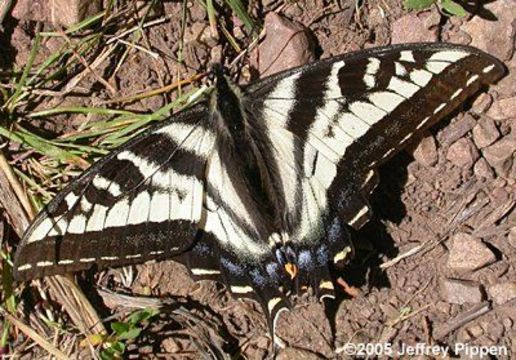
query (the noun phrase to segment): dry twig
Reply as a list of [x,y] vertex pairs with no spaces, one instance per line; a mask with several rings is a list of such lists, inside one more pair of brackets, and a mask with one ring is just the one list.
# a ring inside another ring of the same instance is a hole
[[461,314],[446,324],[440,326],[436,329],[434,337],[435,340],[441,340],[450,333],[464,325],[485,314],[492,310],[491,302],[487,301],[481,303],[469,310]]

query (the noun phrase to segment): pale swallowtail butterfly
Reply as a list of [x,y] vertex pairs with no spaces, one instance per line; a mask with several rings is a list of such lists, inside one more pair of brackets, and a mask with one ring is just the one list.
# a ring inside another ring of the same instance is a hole
[[15,256],[14,275],[20,280],[83,270],[93,267],[115,267],[157,259],[172,258],[186,265],[195,279],[210,279],[222,282],[234,296],[256,299],[262,306],[273,336],[278,313],[288,308],[288,294],[310,286],[319,298],[335,297],[331,272],[346,263],[353,254],[350,233],[361,227],[370,217],[371,210],[367,197],[377,183],[377,168],[415,137],[456,108],[484,85],[495,82],[504,74],[504,67],[497,59],[475,48],[446,44],[425,44],[421,43],[378,48],[334,57],[282,72],[243,87],[236,86],[218,67],[214,71],[215,85],[206,100],[152,127],[99,161],[60,192],[37,217],[25,234]]

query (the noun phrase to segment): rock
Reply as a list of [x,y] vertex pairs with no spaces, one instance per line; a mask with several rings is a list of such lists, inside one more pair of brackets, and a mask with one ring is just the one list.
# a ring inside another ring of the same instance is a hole
[[497,174],[508,179],[514,159],[514,153],[516,150],[516,139],[507,137],[505,137],[488,147],[482,150],[483,156],[487,161],[495,170]]
[[207,17],[207,12],[199,3],[195,2],[194,1],[188,9],[190,14],[190,19],[193,23],[200,22],[204,22]]
[[223,54],[222,45],[218,45],[213,47],[212,47],[210,51],[210,57],[211,59],[219,62],[220,64],[222,61],[222,57],[223,59],[222,52]]
[[510,118],[516,118],[516,97],[511,97],[509,98],[503,99],[495,102],[489,110],[487,114],[491,117],[496,120],[502,120]]
[[496,187],[491,189],[489,196],[492,200],[494,205],[495,204],[496,204],[495,208],[499,209],[502,204],[507,203],[514,203],[512,202],[511,197],[505,188],[506,187]]
[[485,19],[479,16],[475,16],[461,28],[470,35],[472,39],[471,45],[479,48],[503,60],[510,60],[514,51],[514,36],[516,24],[514,21],[514,14],[516,14],[516,2],[513,0],[500,0],[485,4],[485,8],[496,16],[496,21]]
[[473,338],[477,338],[482,335],[483,335],[484,331],[483,331],[482,327],[477,324],[476,324],[466,329]]
[[479,303],[483,300],[483,296],[482,291],[480,285],[474,283],[469,281],[458,280],[454,279],[444,279],[441,283],[441,295],[447,302],[455,304],[475,303]]
[[448,150],[446,158],[450,161],[457,166],[464,168],[468,168],[472,167],[475,162],[480,156],[479,152],[472,141],[468,138],[461,138],[451,145]]
[[[16,26],[13,30],[10,41],[18,47],[23,48],[30,49],[32,46],[32,40],[30,35],[20,26]],[[17,51],[15,58],[15,63],[17,67],[22,68],[26,65],[29,59],[30,51]]]
[[15,18],[36,21],[50,22],[55,25],[61,25],[66,27],[80,22],[88,17],[97,13],[101,10],[101,0],[20,0],[15,2],[11,15]]
[[447,267],[454,270],[465,271],[473,271],[483,267],[496,261],[496,258],[492,251],[480,240],[475,238],[468,234],[464,233],[458,233],[453,236],[447,262]]
[[508,241],[511,246],[515,248],[516,248],[516,227],[512,227],[509,232],[508,237]]
[[444,145],[449,145],[461,138],[469,132],[476,124],[476,119],[468,113],[461,118],[453,123],[442,130],[438,136],[440,143]]
[[421,141],[417,146],[413,152],[414,158],[421,164],[428,167],[432,166],[436,164],[438,160],[438,156],[436,144],[434,137],[431,135],[429,135],[424,138]]
[[261,349],[268,349],[270,344],[270,340],[268,337],[264,336],[260,336],[256,341],[256,347],[260,348]]
[[182,351],[182,346],[171,337],[170,337],[163,339],[160,345],[165,353],[171,354],[175,354]]
[[367,18],[368,25],[372,28],[380,27],[381,26],[385,24],[385,14],[383,10],[378,7],[372,7],[369,11]]
[[438,36],[437,31],[437,27],[426,23],[424,14],[421,19],[415,12],[411,12],[395,21],[392,25],[391,39],[391,43],[394,44],[416,42],[435,42]]
[[381,310],[384,317],[387,318],[396,318],[398,315],[399,317],[399,312],[393,305],[386,303],[387,304],[380,303],[379,306]]
[[492,90],[498,94],[500,99],[506,98],[514,96],[514,85],[516,82],[516,56],[514,56],[508,64],[507,63],[508,72],[505,77],[502,78],[496,85],[492,86]]
[[264,41],[260,44],[259,48],[252,55],[252,63],[258,70],[261,77],[269,75],[289,68],[306,64],[314,60],[314,46],[308,35],[308,31],[303,25],[291,21],[281,16],[274,12],[269,12],[266,17],[264,26],[266,34]]
[[374,309],[372,308],[366,307],[362,307],[360,311],[360,314],[363,318],[368,319],[374,314]]
[[493,299],[496,304],[501,305],[506,303],[516,298],[516,282],[504,282],[506,283],[501,283],[493,285],[488,288],[488,293]]
[[200,22],[196,22],[189,26],[186,30],[184,34],[184,43],[186,44],[197,43],[195,42],[205,41],[211,37],[210,27],[204,23]]
[[163,15],[163,9],[160,3],[154,2],[150,2],[146,0],[137,0],[133,6],[134,6],[136,10],[135,17],[138,18],[142,18],[146,17],[148,19],[152,19],[157,17]]
[[60,37],[49,37],[44,43],[45,46],[49,53],[53,53],[60,52],[62,47],[66,44],[66,40]]
[[454,44],[459,44],[466,45],[470,44],[472,40],[470,35],[463,31],[459,30],[457,31],[453,31],[445,33],[447,34],[446,42],[450,42]]
[[489,338],[494,340],[498,340],[500,341],[502,336],[504,335],[504,327],[502,321],[491,321],[487,324],[486,333],[488,334]]
[[19,0],[14,3],[11,12],[12,18],[19,19],[43,22],[48,21],[49,13],[49,4],[48,0]]
[[70,26],[79,22],[101,11],[101,2],[98,0],[54,0],[50,3],[52,4],[50,21],[54,24],[59,24],[65,26]]
[[449,315],[451,311],[451,307],[450,303],[447,302],[442,300],[440,300],[436,303],[435,310],[439,312],[446,315]]
[[481,114],[487,111],[491,106],[493,102],[493,100],[490,94],[484,92],[479,95],[475,100],[472,105],[472,111],[477,114]]
[[493,120],[488,117],[484,117],[478,121],[477,125],[473,129],[473,139],[477,147],[481,149],[490,145],[494,143],[500,136],[500,134]]
[[475,163],[474,168],[474,172],[477,178],[482,179],[487,179],[489,180],[494,179],[494,173],[492,169],[484,158],[481,158]]

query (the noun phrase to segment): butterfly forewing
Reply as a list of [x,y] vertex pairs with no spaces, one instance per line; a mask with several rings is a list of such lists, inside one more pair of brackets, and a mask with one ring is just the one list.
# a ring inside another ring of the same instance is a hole
[[201,120],[206,118],[205,108],[197,108],[146,132],[108,156],[84,173],[54,199],[39,215],[24,236],[15,258],[15,274],[17,278],[24,279],[87,269],[95,265],[101,267],[122,265],[179,254],[190,247],[194,239],[201,216],[204,193],[204,173],[206,161],[214,146],[214,132]]
[[[253,111],[263,107],[261,115],[268,124],[269,131],[280,151],[276,151],[276,162],[281,163],[288,152],[294,158],[283,170],[281,180],[291,201],[288,209],[299,225],[304,226],[300,204],[317,213],[320,208],[327,210],[329,206],[336,207],[348,224],[358,228],[366,222],[370,211],[366,197],[378,181],[375,168],[402,148],[413,138],[454,109],[483,85],[492,83],[503,75],[504,68],[498,60],[474,48],[445,44],[414,44],[382,48],[331,58],[303,68],[291,70],[250,86],[248,90]],[[311,200],[299,202],[292,200],[307,195],[303,184],[307,180],[314,195]],[[317,188],[325,194],[322,198]]]

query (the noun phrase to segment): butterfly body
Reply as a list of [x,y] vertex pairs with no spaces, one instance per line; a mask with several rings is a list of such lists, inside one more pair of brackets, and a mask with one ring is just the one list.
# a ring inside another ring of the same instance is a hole
[[25,280],[36,277],[99,267],[128,265],[154,259],[173,258],[187,266],[194,278],[222,281],[233,295],[255,299],[263,306],[272,334],[278,314],[288,307],[288,294],[310,286],[319,298],[335,296],[331,272],[345,264],[353,253],[349,233],[360,228],[369,218],[371,211],[367,198],[378,182],[377,168],[423,131],[449,113],[484,85],[494,82],[504,74],[504,68],[499,61],[474,48],[444,44],[410,44],[363,51],[320,61],[315,64],[289,70],[243,87],[236,85],[217,68],[214,72],[215,85],[206,101],[151,128],[100,161],[63,190],[40,214],[26,233],[15,259],[15,277]]

